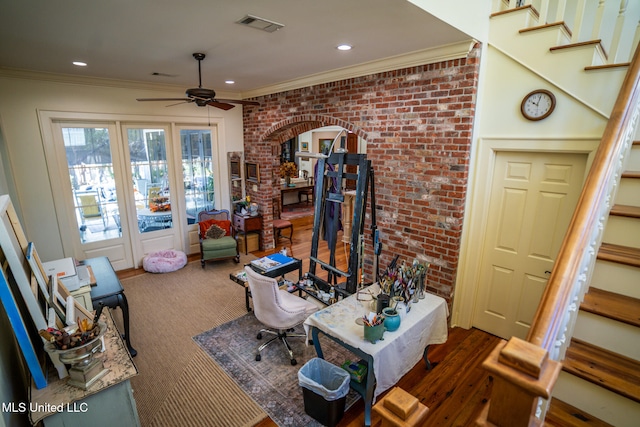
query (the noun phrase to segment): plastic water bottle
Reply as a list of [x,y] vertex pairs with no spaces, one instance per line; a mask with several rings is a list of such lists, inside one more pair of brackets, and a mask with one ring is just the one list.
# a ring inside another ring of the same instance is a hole
[[280,254],[284,255],[282,256],[287,256],[287,251],[286,247],[283,247],[281,251],[280,250]]

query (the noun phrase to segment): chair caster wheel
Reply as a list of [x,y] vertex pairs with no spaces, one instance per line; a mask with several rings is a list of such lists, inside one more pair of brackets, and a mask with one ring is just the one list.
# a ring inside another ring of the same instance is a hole
[[294,366],[298,363],[297,362],[296,359],[291,359],[291,365]]
[[258,354],[255,356],[255,360],[257,361],[261,361],[261,356],[262,355]]
[[234,261],[236,264],[240,262],[240,257],[238,254],[235,258],[234,256]]
[[257,339],[259,340],[262,339],[262,333],[258,333],[257,335]]

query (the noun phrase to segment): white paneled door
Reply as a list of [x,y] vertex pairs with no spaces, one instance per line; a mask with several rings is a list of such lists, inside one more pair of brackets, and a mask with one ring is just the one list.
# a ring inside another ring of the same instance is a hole
[[488,222],[483,246],[480,278],[473,319],[473,326],[507,339],[514,335],[525,339],[576,204],[581,190],[587,159],[587,154],[561,153],[497,152],[490,196]]

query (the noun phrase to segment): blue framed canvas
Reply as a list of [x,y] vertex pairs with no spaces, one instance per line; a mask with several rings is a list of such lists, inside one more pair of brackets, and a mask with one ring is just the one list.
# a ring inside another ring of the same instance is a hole
[[16,302],[4,272],[0,268],[0,299],[10,322],[21,351],[33,378],[36,388],[40,389],[47,386],[47,381],[44,373],[41,367],[36,353],[29,336],[27,329]]

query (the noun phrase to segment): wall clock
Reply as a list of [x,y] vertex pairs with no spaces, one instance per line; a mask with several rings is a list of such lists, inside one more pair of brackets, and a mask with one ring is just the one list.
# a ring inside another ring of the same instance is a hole
[[536,121],[541,120],[549,116],[555,108],[556,104],[556,100],[553,93],[544,89],[538,89],[531,92],[524,97],[521,104],[521,112],[524,117],[529,120]]

